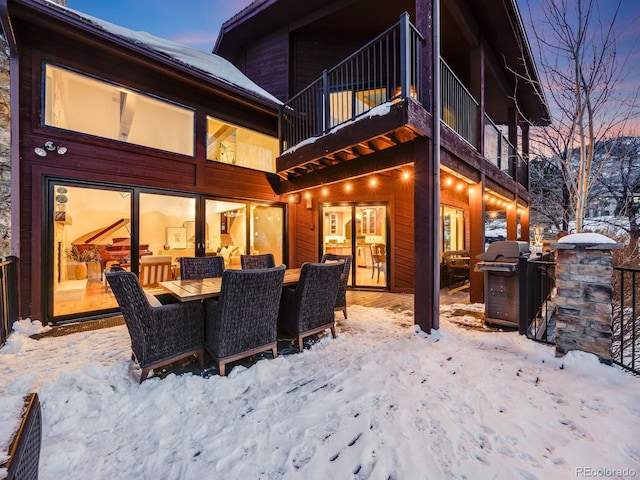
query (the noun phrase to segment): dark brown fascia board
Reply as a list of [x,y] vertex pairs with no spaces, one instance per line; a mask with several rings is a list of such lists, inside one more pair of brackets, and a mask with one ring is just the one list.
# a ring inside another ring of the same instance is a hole
[[[148,59],[186,74],[194,79],[201,88],[202,82],[212,86],[217,93],[234,101],[277,117],[279,105],[264,98],[256,96],[250,92],[214,78],[199,70],[176,61],[166,55],[135,44],[127,40],[88,23],[80,18],[73,18],[73,13],[61,10],[54,3],[43,3],[37,0],[10,0],[6,3],[16,4],[31,10],[40,16],[36,17],[42,23],[46,23],[49,28],[58,29],[68,35],[69,31],[65,26],[77,29],[116,46],[121,53],[122,49],[131,52],[131,56],[137,59]],[[9,23],[11,20],[11,5],[9,5]]]
[[[283,0],[257,0],[235,16],[222,24],[213,52],[220,52],[226,39],[231,37],[230,42],[243,45],[256,39],[256,29],[251,27],[251,22],[254,18],[279,3],[284,4]],[[334,12],[343,9],[360,0],[336,0],[331,2],[314,1],[318,6],[311,5],[305,9],[310,12],[298,18],[287,18],[281,15],[275,15],[281,22],[269,24],[269,32],[276,31],[285,28],[289,31],[294,31],[305,26]],[[234,50],[233,46],[228,43],[221,54],[230,53]],[[302,0],[294,0],[299,8]],[[308,4],[310,0],[303,0]],[[265,23],[257,20],[261,24]],[[249,26],[244,25],[249,22]],[[237,51],[238,45],[235,45]]]
[[313,158],[320,158],[340,150],[346,145],[353,145],[362,141],[363,131],[371,138],[388,133],[403,125],[409,126],[413,130],[417,132],[419,136],[431,137],[431,115],[416,101],[412,98],[408,98],[403,101],[392,105],[390,111],[385,115],[359,119],[337,130],[336,132],[324,135],[314,142],[303,146],[289,153],[284,154],[277,158],[277,170],[281,172],[302,164]]
[[249,18],[253,17],[263,10],[265,10],[277,2],[279,0],[256,0],[232,17],[224,22],[221,26],[216,42],[212,50],[212,53],[217,52],[222,41],[226,34],[246,22]]
[[408,142],[397,146],[375,152],[340,164],[303,175],[295,179],[284,181],[273,179],[271,184],[276,194],[281,195],[298,192],[307,189],[337,183],[348,179],[350,180],[371,174],[394,169],[406,165],[412,164],[414,156],[414,142]]
[[520,61],[524,61],[524,65],[517,66],[518,69],[526,69],[525,73],[529,75],[530,79],[527,84],[531,90],[527,94],[537,98],[541,108],[542,118],[538,125],[542,126],[550,124],[549,120],[550,116],[548,103],[541,85],[540,84],[540,78],[529,42],[516,0],[504,0],[504,4],[509,20],[518,49],[522,54],[524,58],[520,58]]
[[518,41],[519,47],[524,56],[526,67],[531,78],[530,85],[532,90],[532,94],[538,98],[544,115],[546,119],[542,126],[549,125],[550,111],[545,95],[540,83],[540,79],[538,71],[519,10],[515,0],[505,0],[504,2],[515,36]]

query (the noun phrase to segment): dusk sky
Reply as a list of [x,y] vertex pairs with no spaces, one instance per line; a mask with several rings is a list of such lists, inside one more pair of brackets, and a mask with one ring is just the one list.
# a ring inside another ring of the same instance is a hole
[[183,1],[167,0],[67,0],[67,7],[133,30],[145,31],[162,38],[203,51],[211,52],[214,46],[222,23],[230,18],[252,2],[252,0],[187,0]]
[[[189,47],[207,52],[212,51],[222,24],[250,4],[253,0],[188,0],[179,2],[175,0],[111,0],[107,2],[103,0],[68,0],[68,7],[133,30],[145,31],[157,36]],[[617,32],[618,59],[625,62],[623,79],[618,86],[626,97],[632,96],[640,87],[640,0],[622,0]],[[535,22],[538,33],[544,32],[541,6],[548,0],[517,0],[538,68],[540,69],[539,53],[531,24]],[[610,20],[611,11],[617,4],[617,0],[599,0],[596,4],[601,10],[601,17],[605,22]],[[389,19],[391,24],[396,19]]]
[[[140,30],[197,49],[210,52],[214,46],[221,24],[250,4],[253,0],[188,0],[179,2],[175,0],[81,0],[68,0],[68,7],[133,30]],[[622,25],[629,36],[637,37],[639,27],[625,28],[631,25],[640,23],[640,0],[622,0]],[[524,24],[528,24],[530,20],[528,5],[530,5],[534,19],[540,7],[546,0],[518,0]],[[618,2],[614,0],[599,0],[600,7],[604,10],[611,9]]]

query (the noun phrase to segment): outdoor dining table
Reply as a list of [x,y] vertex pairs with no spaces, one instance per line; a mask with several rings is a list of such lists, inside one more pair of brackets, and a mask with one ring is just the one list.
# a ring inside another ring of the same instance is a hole
[[[158,284],[182,302],[218,297],[220,295],[222,283],[222,276],[213,278],[178,280],[161,282]],[[301,268],[286,269],[284,274],[283,287],[296,285],[299,281]]]

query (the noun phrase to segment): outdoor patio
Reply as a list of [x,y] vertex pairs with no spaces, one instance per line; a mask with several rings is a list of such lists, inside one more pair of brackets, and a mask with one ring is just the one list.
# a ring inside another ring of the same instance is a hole
[[[130,340],[124,325],[36,340],[29,337],[39,326],[22,321],[0,352],[0,388],[11,396],[37,391],[42,404],[43,431],[39,478],[213,478],[238,479],[413,478],[417,471],[429,478],[568,478],[593,467],[637,473],[640,469],[640,450],[635,437],[640,424],[640,385],[630,373],[599,363],[596,356],[577,351],[556,359],[554,349],[512,332],[484,329],[478,318],[483,306],[444,302],[454,296],[443,291],[440,328],[429,335],[415,331],[410,305],[411,296],[351,292],[347,321],[338,312],[337,339],[325,334],[301,353],[286,354],[231,368],[228,377],[170,374],[138,384],[139,370],[130,361]],[[358,304],[381,302],[386,308]]]
[[[478,304],[464,308],[469,305],[468,290],[463,288],[449,291],[445,288],[441,290],[440,301],[444,308],[445,314],[452,318],[452,322],[460,324],[468,328],[486,331],[513,331],[511,329],[483,323],[483,306]],[[414,298],[412,294],[399,294],[383,291],[347,290],[347,301],[349,306],[359,306],[385,309],[395,313],[404,314],[412,314]],[[100,329],[125,325],[124,320],[121,316],[116,316],[97,320],[73,323],[55,327],[45,332],[33,335],[32,338],[39,339],[50,337],[57,337]],[[218,374],[218,369],[210,357],[206,355],[205,369],[201,370],[195,357],[188,358],[155,370],[154,376],[163,378],[170,374],[178,374],[191,373],[205,377]],[[279,338],[278,343],[278,355],[290,355],[299,353],[295,338]],[[231,363],[229,367],[242,366],[247,368],[261,360],[271,358],[271,354],[267,351]],[[304,342],[305,348],[309,348],[330,334],[329,330],[307,338]],[[342,312],[336,312],[336,322],[338,329],[345,328]],[[450,306],[456,307],[450,310]]]

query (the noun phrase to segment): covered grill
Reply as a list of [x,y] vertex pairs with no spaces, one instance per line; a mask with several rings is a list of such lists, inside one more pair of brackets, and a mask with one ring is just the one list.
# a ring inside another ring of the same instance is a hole
[[490,244],[485,252],[475,257],[479,260],[474,270],[484,272],[484,287],[485,319],[488,323],[492,323],[519,328],[520,333],[525,333],[527,326],[527,301],[526,294],[527,264],[530,252],[528,243],[515,241],[498,241]]

